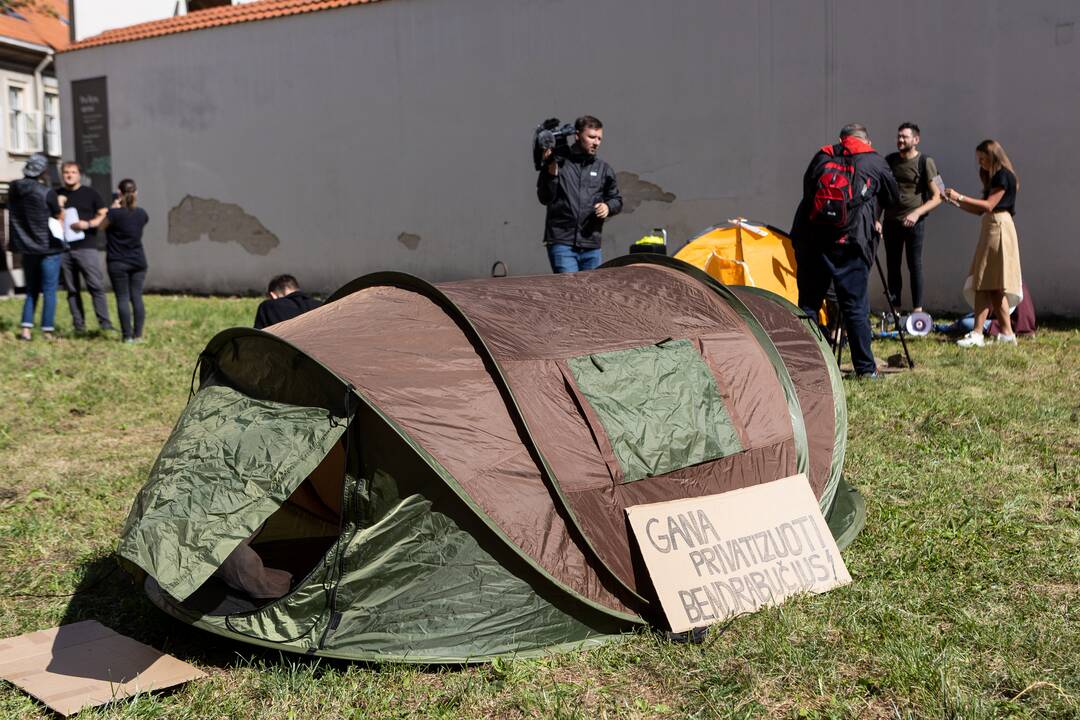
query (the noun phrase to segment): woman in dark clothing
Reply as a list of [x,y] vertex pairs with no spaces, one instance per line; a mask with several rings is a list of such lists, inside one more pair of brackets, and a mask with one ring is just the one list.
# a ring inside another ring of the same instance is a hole
[[[120,196],[119,207],[110,208],[103,223],[107,240],[106,255],[107,270],[115,293],[124,343],[141,340],[145,317],[142,291],[148,267],[142,243],[143,230],[149,219],[145,210],[136,206],[137,189],[133,180],[124,178],[119,185]],[[134,326],[131,322],[134,314]]]

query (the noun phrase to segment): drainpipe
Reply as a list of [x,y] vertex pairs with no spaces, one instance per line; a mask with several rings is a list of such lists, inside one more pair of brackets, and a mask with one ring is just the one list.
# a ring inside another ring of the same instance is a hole
[[44,91],[42,77],[42,72],[47,66],[53,62],[54,54],[51,49],[47,51],[45,56],[35,68],[33,73],[34,81],[35,103],[38,114],[37,123],[42,146],[43,150],[45,146],[45,122],[43,112],[43,99]]

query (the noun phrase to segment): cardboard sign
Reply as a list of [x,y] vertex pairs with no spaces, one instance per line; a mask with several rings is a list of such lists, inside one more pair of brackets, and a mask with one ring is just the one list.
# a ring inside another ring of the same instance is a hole
[[139,693],[164,688],[205,676],[201,670],[135,640],[119,634],[95,621],[89,620],[0,640],[0,677],[14,684],[62,715],[71,715],[87,707],[99,705]]
[[820,593],[852,581],[805,475],[801,474],[785,479],[715,495],[626,508],[629,520],[672,631],[680,632],[726,620],[735,616],[778,604],[798,593]]

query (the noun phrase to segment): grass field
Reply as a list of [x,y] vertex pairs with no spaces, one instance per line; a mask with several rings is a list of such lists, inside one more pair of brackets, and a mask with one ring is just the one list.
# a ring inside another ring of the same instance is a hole
[[[595,651],[461,669],[379,666],[319,661],[236,645],[173,621],[151,605],[109,558],[127,510],[187,398],[194,360],[206,341],[221,328],[251,322],[255,299],[149,297],[147,342],[130,346],[99,336],[19,343],[14,340],[21,301],[0,301],[0,638],[90,617],[203,668],[210,676],[176,690],[87,712],[79,718],[224,718],[509,717],[1080,718],[1080,324],[1056,323],[1018,346],[963,350],[933,338],[912,343],[919,369],[874,383],[847,383],[851,434],[845,474],[867,498],[868,527],[845,554],[854,584],[738,620],[699,646],[675,646],[646,631]],[[0,718],[52,718],[50,712],[7,683],[0,683]],[[875,348],[881,356],[899,349],[888,341]]]

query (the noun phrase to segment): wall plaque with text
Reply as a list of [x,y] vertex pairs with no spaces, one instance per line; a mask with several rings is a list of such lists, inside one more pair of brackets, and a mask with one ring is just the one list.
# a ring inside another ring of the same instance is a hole
[[113,192],[107,87],[107,77],[98,77],[73,81],[71,85],[76,160],[82,169],[83,174],[89,177],[91,186],[107,201]]

